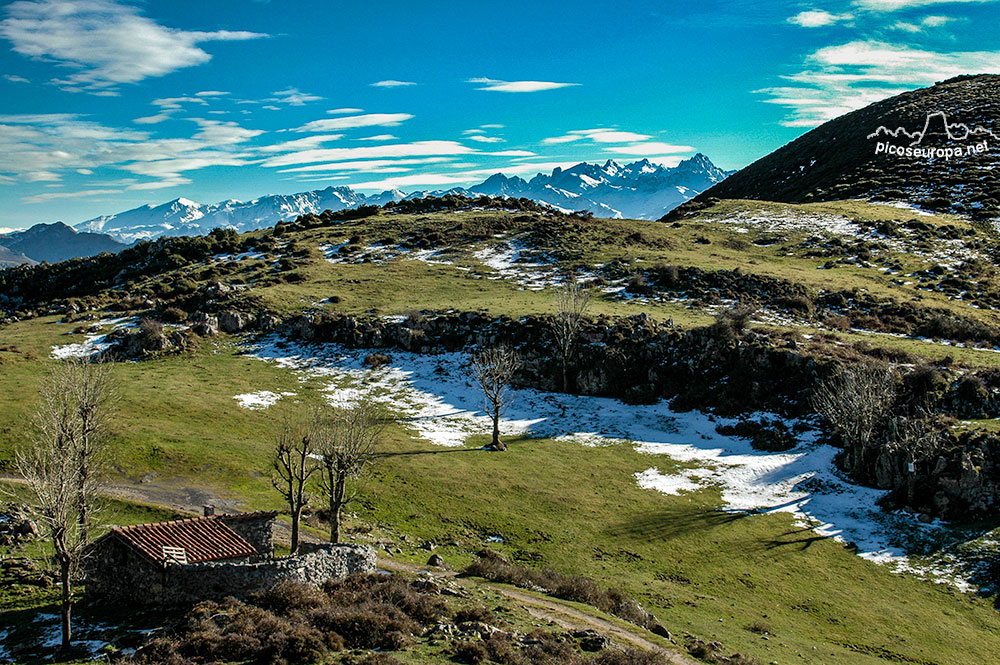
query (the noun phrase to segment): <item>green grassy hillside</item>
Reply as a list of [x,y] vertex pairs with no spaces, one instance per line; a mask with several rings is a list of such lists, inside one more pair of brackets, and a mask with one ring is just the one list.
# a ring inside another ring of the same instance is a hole
[[[10,472],[13,449],[26,443],[26,426],[54,349],[112,329],[96,319],[114,316],[162,316],[165,311],[267,310],[281,317],[306,311],[398,315],[421,309],[486,310],[515,317],[554,310],[552,285],[561,271],[579,269],[600,285],[591,313],[622,317],[640,313],[687,328],[711,323],[720,309],[736,300],[757,302],[755,329],[797,335],[803,345],[886,349],[925,363],[949,358],[954,367],[996,368],[994,298],[1000,297],[1000,282],[991,261],[998,244],[992,232],[963,220],[854,201],[796,205],[726,200],[674,224],[490,211],[441,212],[298,224],[227,239],[224,253],[211,246],[191,249],[191,259],[145,260],[127,279],[118,280],[101,258],[5,276],[9,288],[18,279],[48,279],[73,286],[48,298],[7,302],[10,318],[0,329],[0,466]],[[634,475],[656,465],[663,474],[694,464],[642,454],[625,442],[594,447],[552,438],[515,437],[504,455],[479,450],[485,439],[474,433],[458,449],[434,446],[403,421],[392,426],[373,476],[364,481],[348,522],[353,539],[383,544],[400,562],[423,563],[429,554],[417,545],[430,540],[451,568],[462,567],[485,545],[520,563],[588,576],[638,597],[681,642],[687,633],[767,663],[915,663],[944,665],[991,661],[1000,646],[1000,619],[992,600],[867,561],[836,540],[819,536],[786,512],[728,511],[717,486],[669,495],[639,487]],[[210,501],[229,509],[281,509],[266,470],[273,436],[283,415],[304,416],[328,396],[329,379],[251,357],[251,335],[200,337],[191,348],[115,365],[122,407],[114,428],[115,484],[121,493],[174,512]],[[4,595],[0,631],[52,600],[40,592]],[[261,390],[292,394],[266,410],[242,409],[233,397]],[[417,645],[399,655],[406,662],[446,663],[449,655]],[[903,325],[926,331],[934,324],[954,338],[920,339],[901,333]],[[891,303],[901,312],[894,318],[871,316],[872,303]],[[150,257],[180,249],[166,241],[148,250]],[[516,611],[515,602],[493,595],[490,600]],[[110,280],[80,278],[89,270]],[[994,428],[991,420],[966,426]]]

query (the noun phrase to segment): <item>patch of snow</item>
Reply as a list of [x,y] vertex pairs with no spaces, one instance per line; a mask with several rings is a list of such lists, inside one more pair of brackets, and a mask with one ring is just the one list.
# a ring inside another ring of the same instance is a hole
[[[137,327],[137,317],[123,317],[121,318],[105,318],[92,323],[89,329],[94,332],[84,333],[84,342],[53,346],[49,356],[54,359],[65,360],[76,358],[89,358],[104,351],[112,346],[112,342],[107,342],[106,339],[109,333],[116,330]],[[111,326],[111,331],[105,332],[100,329]]]
[[264,410],[275,404],[283,397],[289,397],[297,395],[293,392],[287,392],[277,393],[265,390],[237,395],[234,398],[240,407],[250,410]]
[[[917,563],[906,554],[938,538],[947,526],[940,523],[923,525],[912,514],[882,512],[875,503],[886,493],[850,483],[836,473],[833,461],[838,449],[816,443],[811,433],[794,449],[778,453],[755,450],[746,440],[718,434],[716,425],[736,422],[698,412],[675,413],[665,401],[652,405],[628,405],[613,399],[519,389],[513,392],[512,405],[500,422],[503,436],[531,436],[575,441],[585,445],[631,445],[644,454],[661,456],[690,467],[664,474],[657,465],[635,475],[640,486],[670,494],[716,488],[727,511],[788,512],[819,535],[855,545],[860,556],[896,569],[962,585],[954,566]],[[471,435],[488,435],[492,422],[484,410],[483,398],[469,371],[469,356],[459,353],[424,355],[394,350],[390,365],[367,370],[362,361],[370,351],[345,349],[334,345],[303,347],[268,337],[251,352],[258,358],[296,371],[302,380],[324,380],[330,403],[348,406],[363,393],[390,406],[416,436],[438,446],[463,446]]]

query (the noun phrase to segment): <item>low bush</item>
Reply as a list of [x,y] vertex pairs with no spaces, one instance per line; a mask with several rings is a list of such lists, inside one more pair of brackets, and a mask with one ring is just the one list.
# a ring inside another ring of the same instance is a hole
[[539,570],[513,564],[491,550],[484,550],[478,553],[478,558],[463,571],[462,575],[481,577],[490,581],[509,584],[528,589],[540,589],[557,598],[588,604],[645,628],[651,629],[659,625],[655,617],[651,614],[637,601],[618,589],[606,589],[601,587],[592,579],[580,576],[566,575],[550,569]]

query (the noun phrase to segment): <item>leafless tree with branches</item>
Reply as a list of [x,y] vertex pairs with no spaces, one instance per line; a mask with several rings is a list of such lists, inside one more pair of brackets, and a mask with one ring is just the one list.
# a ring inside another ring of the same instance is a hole
[[15,467],[27,484],[29,495],[27,510],[51,543],[61,585],[61,610],[62,648],[70,648],[72,639],[71,618],[73,581],[78,575],[86,553],[90,534],[95,527],[102,507],[102,497],[108,462],[108,436],[116,402],[111,364],[95,364],[81,361],[63,364],[53,370],[42,389],[40,402],[34,418],[30,446],[15,453]]
[[521,359],[518,353],[508,346],[501,345],[478,352],[474,358],[472,364],[473,373],[483,391],[486,411],[491,416],[493,425],[492,440],[489,449],[503,452],[507,447],[500,439],[499,421],[501,416],[511,402],[510,384],[515,372],[521,367]]
[[310,478],[319,468],[315,455],[314,433],[312,428],[297,426],[286,420],[278,435],[272,460],[272,484],[288,505],[292,521],[291,530],[291,554],[298,554],[300,535],[300,524],[302,513],[309,501],[306,486]]
[[863,467],[876,442],[876,436],[885,424],[896,397],[896,386],[895,373],[889,365],[878,363],[863,363],[844,368],[819,385],[812,396],[812,403],[817,412],[828,421],[836,434],[840,436],[848,453],[848,469],[856,469]]
[[388,419],[385,410],[369,396],[364,395],[352,406],[332,409],[318,418],[315,430],[316,442],[316,452],[320,459],[320,483],[329,501],[330,521],[330,543],[340,542],[342,513],[343,509],[352,500],[348,493],[348,481],[360,477],[374,460]]
[[556,293],[557,310],[552,322],[552,330],[556,351],[561,363],[562,391],[568,393],[568,368],[577,347],[580,330],[592,297],[592,290],[577,280],[575,273],[569,273],[565,282]]

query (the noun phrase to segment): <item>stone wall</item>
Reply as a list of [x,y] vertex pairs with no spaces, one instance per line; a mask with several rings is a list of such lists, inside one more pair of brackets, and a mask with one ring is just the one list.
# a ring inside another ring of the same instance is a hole
[[260,512],[256,513],[244,513],[232,515],[217,515],[218,519],[250,543],[259,554],[261,559],[270,559],[274,557],[273,534],[273,524],[277,513],[271,512]]
[[271,586],[285,579],[317,585],[331,579],[341,579],[354,574],[370,574],[376,572],[377,554],[371,546],[344,544],[318,546],[308,554],[257,561],[227,561],[160,567],[139,556],[133,550],[112,541],[88,566],[86,588],[88,594],[131,604],[180,604],[234,596],[239,597]]
[[289,580],[318,585],[330,579],[342,579],[353,574],[371,574],[376,572],[377,554],[371,546],[344,544],[324,546],[306,554],[272,559],[268,561],[240,563],[220,562],[168,566],[165,570],[164,582],[154,602],[167,604],[190,602],[234,596],[238,597],[261,589],[268,588],[281,581]]

